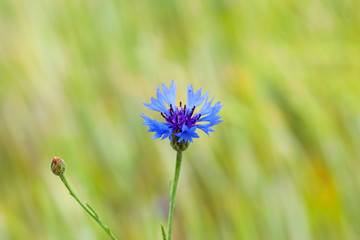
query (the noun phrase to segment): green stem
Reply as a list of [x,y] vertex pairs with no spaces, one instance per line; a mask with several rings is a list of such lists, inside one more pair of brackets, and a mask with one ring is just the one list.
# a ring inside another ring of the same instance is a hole
[[168,221],[167,238],[167,240],[171,240],[172,224],[174,207],[176,195],[177,187],[180,173],[182,158],[182,152],[177,151],[175,171],[174,177],[174,181],[172,183],[170,193],[170,205]]
[[72,189],[64,175],[60,175],[61,180],[69,191],[70,195],[74,197],[76,201],[80,204],[87,213],[94,218],[94,219],[106,232],[113,240],[117,240],[117,239],[111,231],[106,224],[104,224],[95,211],[88,204],[81,201]]

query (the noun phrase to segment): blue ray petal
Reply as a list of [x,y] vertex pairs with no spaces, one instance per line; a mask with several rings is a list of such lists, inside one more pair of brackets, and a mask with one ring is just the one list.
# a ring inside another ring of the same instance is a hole
[[176,82],[175,84],[173,79],[170,85],[169,89],[166,87],[164,83],[162,83],[162,89],[164,101],[170,106],[170,103],[173,106],[175,106],[176,100]]
[[157,99],[156,99],[152,97],[151,100],[151,104],[147,103],[142,103],[146,106],[151,110],[152,110],[165,113],[167,112],[167,109],[164,101],[164,97],[162,93],[161,93],[159,88],[156,89],[157,93]]
[[211,105],[214,98],[214,97],[210,100],[212,101],[208,101],[208,97],[207,97],[204,104],[203,105],[198,113],[202,115],[203,116],[204,116],[208,114],[212,111],[212,109]]
[[217,117],[218,112],[220,111],[223,106],[223,105],[220,104],[220,102],[217,102],[212,108],[211,106],[211,111],[208,115],[200,117],[201,118],[197,121],[200,122],[205,121],[209,121],[209,122],[215,119],[215,120],[219,119]]
[[194,93],[192,84],[187,86],[187,103],[188,109],[192,109],[193,107],[197,107],[201,105],[205,99],[206,98],[207,98],[209,94],[207,91],[202,97],[201,94],[202,88],[197,91]]
[[223,121],[221,120],[216,120],[209,123],[205,124],[200,124],[196,125],[196,127],[203,131],[209,136],[209,132],[216,132],[210,127],[214,127],[213,126],[218,124]]
[[199,138],[199,135],[194,131],[198,128],[195,126],[189,129],[185,124],[182,127],[182,131],[180,133],[174,134],[179,137],[178,143],[179,142],[183,141],[182,140],[193,142],[192,138]]
[[170,128],[168,127],[166,123],[157,121],[158,120],[152,119],[143,114],[141,115],[140,115],[145,121],[143,124],[149,127],[148,132],[155,132],[155,134],[152,139],[154,139],[162,137],[162,140],[170,136],[172,132]]

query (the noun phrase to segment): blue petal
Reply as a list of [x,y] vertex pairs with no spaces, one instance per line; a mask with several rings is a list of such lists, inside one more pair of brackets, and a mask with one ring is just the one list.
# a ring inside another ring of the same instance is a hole
[[162,137],[162,140],[170,136],[171,136],[172,130],[168,127],[166,123],[157,121],[158,120],[152,119],[143,114],[141,115],[140,115],[145,121],[143,124],[149,127],[148,132],[155,132],[155,135],[151,138],[154,139]]
[[209,115],[200,117],[200,120],[199,118],[198,122],[205,121],[206,121],[210,122],[218,119],[222,116],[217,116],[218,113],[221,109],[223,105],[220,104],[220,102],[217,102],[212,108],[211,106],[211,111]]
[[142,103],[146,106],[151,110],[157,111],[160,112],[165,113],[167,112],[167,108],[165,104],[165,102],[170,106],[171,103],[173,107],[174,105],[175,107],[176,95],[176,84],[173,79],[172,81],[169,88],[169,90],[162,82],[162,92],[160,91],[160,87],[156,88],[157,93],[157,97],[156,99],[152,97],[151,99],[151,103]]
[[206,124],[201,124],[197,125],[197,129],[198,128],[203,131],[209,136],[209,132],[216,132],[212,129],[211,128],[211,127],[220,123],[221,122],[223,121],[221,120],[217,120]]
[[167,113],[167,109],[164,101],[164,97],[162,93],[161,93],[159,88],[155,90],[157,90],[157,99],[156,99],[152,97],[151,100],[151,104],[147,103],[142,103],[146,106],[151,110],[152,110],[165,113],[166,111]]
[[162,89],[164,100],[170,107],[170,103],[173,107],[175,106],[176,98],[176,82],[175,84],[173,79],[169,88],[169,90],[162,82]]
[[[210,122],[206,124],[198,124],[197,127],[203,131],[208,135],[209,135],[209,132],[214,132],[214,131],[211,127],[220,123],[223,120],[218,120],[222,117],[218,115],[217,115],[221,109],[223,105],[220,104],[220,102],[218,102],[212,107],[205,106],[208,103],[206,102],[203,107],[207,108],[202,112],[209,115],[204,116],[202,115],[198,121],[199,122]],[[200,109],[203,110],[203,109],[204,108]]]
[[210,100],[212,101],[208,101],[208,97],[207,97],[204,104],[203,105],[198,113],[202,115],[203,116],[210,113],[212,110],[212,109],[211,105],[214,98],[214,97]]
[[182,131],[180,133],[174,134],[179,137],[178,143],[179,142],[183,141],[182,140],[193,142],[192,138],[199,138],[199,135],[194,131],[198,128],[195,126],[189,129],[185,124],[182,127]]
[[188,85],[187,90],[187,103],[188,109],[193,109],[191,108],[200,106],[205,99],[206,98],[207,98],[209,93],[207,91],[202,97],[201,94],[202,88],[195,92],[197,93],[194,94],[192,83],[191,85]]

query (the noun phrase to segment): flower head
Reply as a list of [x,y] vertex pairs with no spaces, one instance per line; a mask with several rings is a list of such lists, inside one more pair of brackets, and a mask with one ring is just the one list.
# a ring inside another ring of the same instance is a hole
[[63,174],[65,170],[65,162],[59,157],[55,157],[57,156],[53,157],[51,164],[51,169],[54,174],[59,176]]
[[[178,143],[183,141],[188,146],[188,141],[193,143],[193,138],[200,138],[196,131],[198,128],[208,134],[215,131],[211,128],[215,125],[223,121],[219,119],[222,117],[216,114],[218,114],[223,105],[218,102],[211,106],[214,98],[209,101],[209,93],[207,92],[202,95],[202,88],[194,92],[192,84],[187,86],[187,104],[184,104],[180,101],[178,106],[176,106],[176,83],[173,81],[168,89],[163,83],[161,87],[162,93],[159,86],[156,90],[157,94],[156,98],[151,97],[151,103],[144,103],[149,109],[159,112],[165,121],[161,122],[150,118],[143,114],[140,116],[145,120],[144,125],[148,126],[149,128],[148,132],[155,132],[153,139],[159,138],[164,139],[168,138],[173,141],[175,138]],[[200,110],[196,109],[201,106]]]

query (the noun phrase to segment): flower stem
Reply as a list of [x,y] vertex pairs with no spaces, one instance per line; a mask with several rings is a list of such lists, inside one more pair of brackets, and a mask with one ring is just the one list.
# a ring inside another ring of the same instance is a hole
[[182,158],[182,152],[178,151],[177,153],[176,160],[176,164],[175,168],[174,179],[171,185],[170,196],[170,205],[168,221],[167,238],[167,240],[171,240],[172,226],[173,214],[175,201],[177,188],[180,173]]
[[104,224],[95,211],[90,205],[81,201],[72,189],[67,180],[65,176],[66,175],[60,175],[61,180],[69,191],[70,195],[74,197],[75,199],[90,216],[94,218],[94,219],[105,231],[113,240],[117,240],[117,239],[106,224]]

